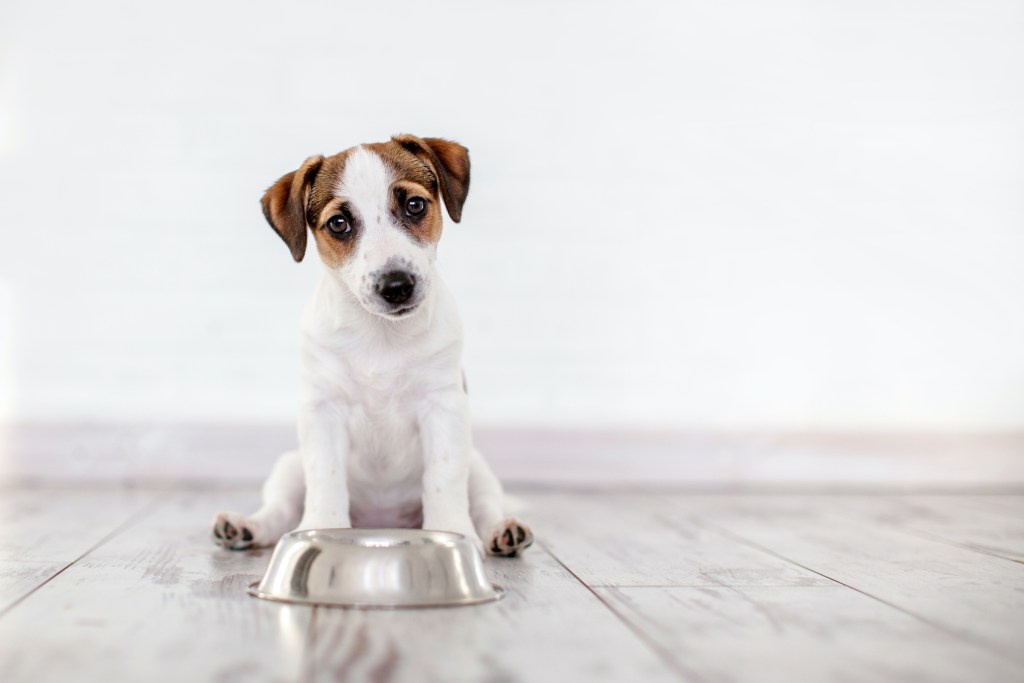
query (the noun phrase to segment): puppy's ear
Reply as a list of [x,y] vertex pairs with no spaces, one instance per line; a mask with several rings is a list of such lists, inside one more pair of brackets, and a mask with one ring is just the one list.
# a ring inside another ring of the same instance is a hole
[[468,193],[470,178],[470,164],[468,150],[458,143],[438,138],[420,138],[410,135],[400,135],[391,138],[397,143],[407,150],[421,157],[433,167],[438,178],[443,199],[452,220],[456,223],[460,222],[462,209]]
[[307,159],[298,170],[287,174],[280,179],[266,191],[261,201],[264,215],[275,231],[288,246],[295,261],[299,262],[303,259],[306,248],[307,236],[306,204],[311,186],[324,160],[324,156],[314,156]]

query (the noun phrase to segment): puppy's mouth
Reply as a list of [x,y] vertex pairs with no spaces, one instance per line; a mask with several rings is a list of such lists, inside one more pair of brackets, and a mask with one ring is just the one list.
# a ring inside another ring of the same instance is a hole
[[385,314],[391,317],[402,317],[412,312],[418,308],[418,305],[409,305],[390,311]]
[[367,310],[376,315],[389,320],[397,320],[409,317],[421,306],[419,302],[414,304],[406,304],[392,308],[382,308],[378,306],[366,306]]

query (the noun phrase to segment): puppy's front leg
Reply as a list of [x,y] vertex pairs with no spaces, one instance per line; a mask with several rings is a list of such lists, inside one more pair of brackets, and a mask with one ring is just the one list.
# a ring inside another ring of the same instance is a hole
[[347,466],[349,441],[344,411],[338,406],[323,401],[301,406],[298,420],[300,447],[306,488],[304,512],[298,529],[327,528],[347,528],[351,526],[349,508],[349,494],[347,484]]
[[453,391],[451,395],[434,402],[420,418],[419,425],[424,460],[423,491],[423,529],[451,531],[463,534],[482,547],[471,520],[469,511],[468,490],[471,442],[467,403],[461,391]]

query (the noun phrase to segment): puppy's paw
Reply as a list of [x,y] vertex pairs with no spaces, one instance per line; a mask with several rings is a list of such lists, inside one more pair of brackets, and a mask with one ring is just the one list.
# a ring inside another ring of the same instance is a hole
[[509,518],[500,523],[491,534],[486,545],[487,553],[493,556],[513,557],[533,543],[533,533],[527,525],[513,518]]
[[215,516],[211,532],[213,542],[224,548],[234,550],[244,550],[253,547],[255,540],[255,536],[245,516],[238,513],[222,512]]

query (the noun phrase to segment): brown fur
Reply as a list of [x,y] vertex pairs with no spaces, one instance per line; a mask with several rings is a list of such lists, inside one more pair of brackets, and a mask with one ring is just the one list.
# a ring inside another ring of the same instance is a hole
[[[419,138],[409,135],[400,135],[387,142],[364,145],[368,150],[377,154],[390,169],[395,179],[389,198],[392,215],[418,241],[436,243],[440,238],[443,224],[439,204],[442,197],[452,221],[459,222],[469,186],[469,157],[466,148],[456,143],[436,138]],[[264,214],[270,224],[288,245],[295,261],[302,261],[306,247],[306,227],[312,229],[321,259],[330,267],[338,267],[353,253],[358,241],[360,218],[352,207],[350,220],[356,233],[352,239],[341,240],[333,236],[326,227],[327,221],[340,211],[345,199],[336,195],[350,149],[330,157],[312,156],[297,171],[285,175],[266,191],[262,200]],[[427,199],[427,208],[419,220],[409,219],[396,196],[396,190],[403,190],[406,197],[419,196]]]
[[418,183],[401,179],[395,182],[395,187],[404,190],[406,197],[418,196],[427,199],[427,207],[418,221],[404,220],[404,207],[399,205],[398,199],[393,192],[391,199],[391,209],[393,214],[397,215],[405,228],[416,240],[422,243],[437,243],[441,237],[443,221],[436,191],[432,192]]
[[468,194],[470,178],[470,163],[467,149],[458,143],[438,138],[420,138],[410,135],[400,135],[392,138],[392,142],[411,152],[431,164],[439,178],[441,191],[449,214],[454,222],[460,222],[462,209]]
[[285,241],[296,261],[302,261],[306,247],[306,223],[305,208],[310,187],[313,183],[325,158],[321,156],[314,156],[307,159],[298,170],[285,175],[266,191],[262,199],[262,205],[264,216],[280,237]]
[[[358,243],[358,234],[349,240],[341,240],[334,237],[325,226],[329,219],[340,212],[344,202],[339,198],[333,198],[316,212],[310,211],[310,215],[319,217],[309,222],[318,227],[312,231],[321,260],[328,266],[332,268],[338,267],[348,259],[355,250]],[[354,215],[351,221],[355,230],[359,229],[360,222]]]

